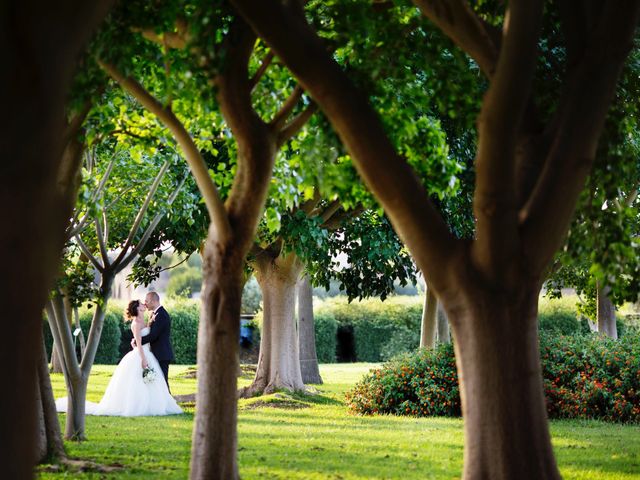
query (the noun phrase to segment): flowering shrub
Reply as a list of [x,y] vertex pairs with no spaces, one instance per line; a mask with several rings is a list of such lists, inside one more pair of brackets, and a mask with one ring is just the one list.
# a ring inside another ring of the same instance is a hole
[[[640,335],[628,336],[618,341],[600,338],[596,335],[564,337],[543,334],[540,338],[542,369],[549,418],[593,418],[616,422],[640,423]],[[401,415],[430,416],[459,416],[461,412],[457,375],[453,347],[449,345],[441,345],[434,350],[421,350],[415,353],[395,358],[380,369],[373,370],[350,391],[346,395],[347,405],[352,412],[360,414],[374,414],[383,413]]]

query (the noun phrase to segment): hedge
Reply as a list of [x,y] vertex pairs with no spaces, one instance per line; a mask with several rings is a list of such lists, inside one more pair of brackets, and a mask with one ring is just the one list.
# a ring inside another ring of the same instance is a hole
[[[547,408],[549,418],[568,418],[599,419],[613,422],[640,423],[640,335],[629,335],[617,341],[596,335],[561,336],[543,333],[540,337],[540,351]],[[461,409],[454,353],[452,345],[441,345],[433,350],[425,350],[399,357],[370,373],[346,394],[348,406],[353,412],[361,414],[386,414],[424,416],[460,416]]]
[[314,315],[315,328],[316,350],[317,358],[319,363],[334,363],[336,360],[337,332],[338,324],[334,316],[329,312],[319,312]]
[[418,346],[419,340],[423,301],[420,296],[395,296],[387,298],[384,302],[378,299],[368,299],[349,303],[345,296],[336,296],[319,303],[316,309],[316,315],[330,313],[335,317],[339,327],[351,326],[353,330],[356,361],[369,362],[379,362]]

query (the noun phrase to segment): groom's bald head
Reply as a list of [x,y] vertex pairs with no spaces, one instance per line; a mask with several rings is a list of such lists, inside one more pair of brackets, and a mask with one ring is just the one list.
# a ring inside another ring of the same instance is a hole
[[148,309],[155,310],[160,304],[160,298],[157,292],[148,292],[146,295],[145,302]]

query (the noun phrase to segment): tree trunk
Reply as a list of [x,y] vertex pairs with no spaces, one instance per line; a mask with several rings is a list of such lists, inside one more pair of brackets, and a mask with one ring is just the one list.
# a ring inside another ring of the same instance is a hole
[[434,348],[436,344],[437,320],[438,300],[432,288],[427,286],[422,316],[421,328],[420,347],[423,348]]
[[54,341],[52,346],[51,361],[51,370],[50,368],[51,373],[63,373],[62,362],[61,356],[58,351],[58,347],[56,342]]
[[40,337],[33,332],[42,328],[42,310],[59,263],[64,240],[64,232],[72,206],[60,201],[56,188],[65,113],[64,104],[77,58],[92,29],[106,12],[109,2],[66,2],[52,3],[26,0],[5,2],[0,17],[0,54],[6,74],[0,78],[0,89],[5,120],[0,131],[0,142],[2,146],[0,176],[0,251],[12,253],[4,259],[0,293],[3,318],[12,320],[3,322],[5,338],[10,339],[0,352],[0,364],[12,366],[3,373],[3,382],[11,387],[11,393],[2,395],[0,402],[0,430],[7,441],[0,452],[3,477],[18,480],[33,478],[35,431],[37,355]]
[[475,291],[464,296],[469,300],[461,309],[458,299],[454,310],[448,309],[455,335],[455,353],[460,384],[465,433],[464,479],[521,480],[560,479],[551,445],[546,412],[537,338],[537,310],[538,290],[531,290],[498,298],[490,293]]
[[36,381],[36,397],[37,399],[35,403],[36,433],[36,439],[34,455],[36,459],[36,463],[42,463],[47,456],[47,438],[45,425],[45,421],[42,402],[40,400],[42,397],[42,393],[39,386],[40,381],[39,374],[39,369],[35,379]]
[[42,347],[38,370],[38,374],[40,401],[40,408],[42,423],[40,428],[44,442],[44,455],[39,458],[41,462],[46,459],[50,460],[54,458],[58,458],[65,457],[65,453],[51,384],[49,374],[44,343],[42,343]]
[[196,400],[197,408],[193,435],[190,479],[239,479],[237,460],[237,376],[239,368],[239,338],[244,257],[237,252],[225,255],[218,246],[208,240],[203,254],[203,286],[201,296],[201,317],[198,336],[198,387]]
[[75,346],[64,300],[59,296],[54,297],[49,305],[48,312],[49,317],[54,319],[52,331],[55,340],[61,347],[64,356],[63,363],[63,370],[67,391],[67,409],[64,439],[81,441],[86,439],[85,432],[85,414],[87,385],[104,324],[106,309],[111,293],[115,274],[113,270],[106,270],[102,274],[99,297],[96,301],[96,308],[92,320],[85,351],[81,363],[78,362]]
[[302,264],[293,252],[273,258],[265,252],[256,259],[256,277],[262,289],[264,307],[261,343],[257,371],[253,383],[242,391],[242,396],[248,397],[263,393],[271,393],[277,389],[296,390],[304,390],[300,366],[298,331],[295,319],[296,284],[302,269]]
[[303,384],[323,384],[319,371],[316,349],[315,328],[313,306],[313,290],[308,275],[304,275],[300,280],[298,284],[298,315],[299,337],[300,359],[300,367]]
[[443,343],[447,344],[451,342],[450,333],[449,322],[446,313],[443,308],[441,303],[439,301],[437,312],[437,340],[439,343]]
[[615,308],[609,296],[611,289],[607,286],[601,286],[599,282],[597,285],[597,327],[598,331],[601,336],[607,336],[616,339],[618,338],[616,320]]

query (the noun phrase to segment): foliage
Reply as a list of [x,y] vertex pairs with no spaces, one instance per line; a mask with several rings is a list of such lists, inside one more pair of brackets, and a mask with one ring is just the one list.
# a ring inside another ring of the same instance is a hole
[[262,293],[256,278],[252,276],[245,284],[242,295],[241,312],[248,314],[255,314],[261,309]]
[[[597,419],[616,422],[640,423],[640,371],[637,367],[640,356],[640,335],[629,335],[618,342],[595,335],[569,336],[542,334],[540,338],[540,350],[548,414],[550,418],[568,418]],[[345,396],[352,412],[363,414],[384,414],[427,416],[457,416],[462,414],[453,345],[445,344],[433,350],[420,350],[415,353],[398,357],[368,375]]]
[[179,267],[174,270],[172,270],[167,284],[166,291],[167,296],[176,297],[183,297],[188,298],[194,293],[201,291],[202,281],[202,271],[194,267],[187,266],[185,267]]

